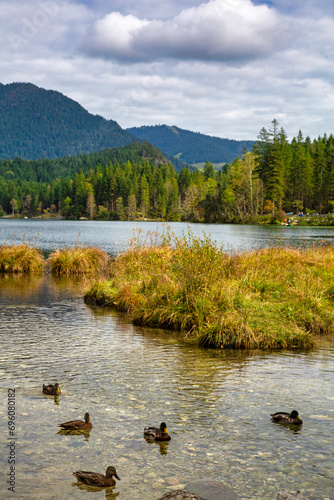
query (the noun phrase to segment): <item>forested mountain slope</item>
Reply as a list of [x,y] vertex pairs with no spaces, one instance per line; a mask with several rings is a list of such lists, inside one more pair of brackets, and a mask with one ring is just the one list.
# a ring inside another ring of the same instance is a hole
[[0,84],[0,159],[20,157],[24,159],[55,158],[78,154],[95,152],[107,148],[122,147],[134,141],[130,133],[122,129],[116,121],[106,119],[100,116],[91,114],[75,101],[56,91],[42,89],[30,83],[12,83],[6,85]]
[[176,157],[180,160],[190,164],[194,164],[209,161],[213,163],[220,163],[231,162],[237,157],[241,157],[245,146],[249,151],[252,147],[255,141],[241,141],[219,138],[193,132],[179,128],[175,126],[159,125],[154,126],[130,127],[126,130],[139,138],[147,141],[158,147],[164,153]]

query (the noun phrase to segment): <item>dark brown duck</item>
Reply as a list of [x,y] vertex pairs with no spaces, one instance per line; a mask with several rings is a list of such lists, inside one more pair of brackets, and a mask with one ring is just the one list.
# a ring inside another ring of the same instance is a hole
[[96,472],[80,471],[73,472],[73,476],[74,475],[78,481],[88,485],[100,487],[110,487],[116,484],[114,477],[119,480],[121,480],[117,474],[116,470],[113,466],[109,466],[106,470],[106,474],[104,475]]
[[79,430],[92,429],[93,425],[91,421],[90,420],[90,416],[88,412],[86,412],[84,416],[84,421],[80,420],[74,420],[62,423],[57,426],[64,430],[74,430],[72,431]]

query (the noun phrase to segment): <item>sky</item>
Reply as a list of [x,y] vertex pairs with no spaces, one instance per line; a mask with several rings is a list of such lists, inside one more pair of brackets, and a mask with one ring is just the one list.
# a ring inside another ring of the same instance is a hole
[[0,0],[1,17],[0,83],[29,82],[49,90],[56,90],[80,103],[89,112],[117,121],[122,128],[137,126],[165,124],[218,137],[241,140],[255,140],[263,127],[268,128],[275,118],[291,140],[300,131],[311,139],[334,132],[334,2],[321,0],[96,0]]

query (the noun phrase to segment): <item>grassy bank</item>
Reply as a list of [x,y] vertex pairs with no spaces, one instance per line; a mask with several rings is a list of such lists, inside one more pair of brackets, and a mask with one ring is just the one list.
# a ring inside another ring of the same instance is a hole
[[67,276],[89,274],[104,272],[107,268],[109,261],[109,255],[103,250],[96,247],[85,247],[77,245],[70,248],[58,249],[52,252],[46,260],[42,252],[36,247],[28,243],[22,243],[14,245],[4,244],[0,245],[0,273],[40,273],[44,270],[49,271],[54,274]]
[[95,281],[85,295],[85,301],[129,312],[134,323],[173,329],[182,331],[185,339],[207,347],[256,348],[274,349],[289,348],[308,348],[313,346],[317,335],[334,333],[334,317],[333,313],[334,299],[334,247],[320,247],[303,250],[287,248],[273,248],[230,256],[207,237],[200,240],[189,234],[180,238],[170,235],[152,248],[138,244],[131,246],[128,251],[119,255],[112,264],[111,277],[108,281]]

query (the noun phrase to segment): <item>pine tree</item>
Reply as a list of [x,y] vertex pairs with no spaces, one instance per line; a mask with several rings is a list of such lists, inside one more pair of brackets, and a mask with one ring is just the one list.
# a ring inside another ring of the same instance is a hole
[[284,196],[285,178],[289,162],[289,147],[285,132],[283,128],[279,129],[278,121],[275,118],[271,123],[268,132],[264,127],[261,131],[258,137],[258,141],[255,143],[253,151],[256,157],[256,170],[263,183],[266,198],[272,202],[273,214],[274,215],[275,208],[281,208]]

